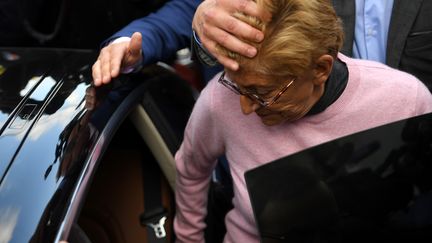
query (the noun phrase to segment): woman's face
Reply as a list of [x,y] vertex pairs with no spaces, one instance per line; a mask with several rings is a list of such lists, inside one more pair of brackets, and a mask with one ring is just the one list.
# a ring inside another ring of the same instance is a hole
[[242,90],[255,94],[261,97],[266,101],[270,101],[289,84],[290,81],[294,80],[292,84],[286,89],[274,103],[266,107],[261,105],[255,100],[245,95],[240,95],[240,104],[243,113],[247,115],[255,112],[261,119],[265,125],[276,125],[286,121],[294,121],[303,117],[319,99],[322,95],[324,90],[324,84],[317,84],[313,82],[314,78],[310,73],[299,77],[288,77],[285,79],[277,79],[270,77],[259,76],[253,73],[239,73],[227,71],[226,76]]

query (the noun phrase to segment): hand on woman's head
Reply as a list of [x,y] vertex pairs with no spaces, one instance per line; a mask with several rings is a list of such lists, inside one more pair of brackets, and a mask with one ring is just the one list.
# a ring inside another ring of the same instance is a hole
[[257,29],[236,18],[235,14],[239,12],[248,15],[257,17],[264,20],[270,19],[269,14],[260,12],[255,2],[251,0],[207,0],[201,3],[196,12],[193,21],[193,27],[205,48],[224,66],[232,70],[237,70],[239,66],[237,62],[217,51],[217,45],[221,45],[227,49],[244,56],[250,57],[254,57],[257,52],[256,48],[243,42],[242,38],[254,42],[260,42],[264,37],[263,33]]

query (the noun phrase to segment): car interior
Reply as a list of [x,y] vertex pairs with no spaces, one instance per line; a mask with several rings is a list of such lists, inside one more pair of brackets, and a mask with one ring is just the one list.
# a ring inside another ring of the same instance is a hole
[[[147,232],[145,227],[140,223],[140,216],[144,211],[144,197],[147,196],[144,190],[143,181],[143,167],[149,163],[157,163],[151,152],[148,148],[131,121],[127,120],[122,125],[115,136],[103,158],[91,184],[86,201],[83,206],[78,224],[85,233],[91,242],[143,242],[147,237]],[[171,230],[174,209],[173,204],[173,192],[168,182],[164,176],[160,176],[163,206],[167,210],[169,230]],[[166,232],[169,237],[172,232]]]
[[195,101],[193,88],[178,76],[172,75],[164,80],[155,80],[148,83],[142,100],[124,121],[116,132],[100,162],[89,189],[79,217],[69,236],[69,242],[147,242],[149,230],[153,235],[153,227],[146,226],[143,217],[145,206],[155,202],[145,201],[151,198],[160,197],[159,203],[167,220],[165,224],[167,242],[173,242],[173,235],[174,197],[173,192],[175,180],[174,154],[181,144],[184,128]]

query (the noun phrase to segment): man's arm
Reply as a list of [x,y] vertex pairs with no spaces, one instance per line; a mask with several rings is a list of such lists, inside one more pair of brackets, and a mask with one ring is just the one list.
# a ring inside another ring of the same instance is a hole
[[[98,59],[93,66],[93,78],[96,86],[103,84],[109,83],[111,79],[117,77],[122,69],[135,66],[139,61],[144,65],[156,62],[160,60],[167,60],[173,57],[178,49],[188,46],[190,43],[192,19],[195,11],[201,0],[173,0],[166,3],[160,10],[145,17],[136,20],[132,22],[104,42],[102,46],[106,45],[101,51]],[[112,41],[120,37],[132,37],[132,39],[116,43]],[[137,32],[141,33],[141,36],[131,36]]]

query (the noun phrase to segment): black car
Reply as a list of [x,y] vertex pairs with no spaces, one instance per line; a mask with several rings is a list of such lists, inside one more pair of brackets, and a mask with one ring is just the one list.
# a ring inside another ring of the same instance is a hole
[[[183,131],[196,98],[196,92],[167,65],[161,64],[147,67],[140,72],[121,76],[108,85],[98,88],[92,87],[91,66],[98,54],[88,50],[78,50],[31,48],[0,48],[0,242],[156,242],[172,242],[175,238],[172,227],[174,211],[174,154],[182,141]],[[388,242],[432,242],[432,113],[365,131],[308,149],[249,171],[245,174],[259,232],[263,242]],[[230,187],[216,182],[211,187],[208,225],[215,228],[206,230],[207,243],[216,240],[222,222],[214,220],[227,211],[225,189]]]
[[162,65],[151,66],[138,73],[119,77],[109,85],[96,89],[91,84],[91,67],[97,53],[85,50],[46,49],[34,48],[0,48],[0,242],[56,242],[68,240],[72,242],[138,242],[146,239],[147,229],[151,233],[158,232],[159,236],[171,236],[171,227],[161,228],[162,223],[171,224],[173,212],[173,199],[172,195],[174,166],[173,155],[182,140],[183,130],[196,97],[188,84]]

